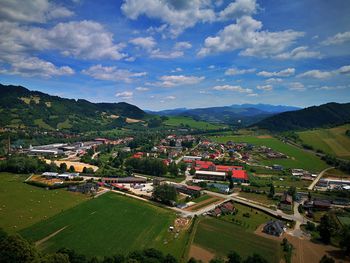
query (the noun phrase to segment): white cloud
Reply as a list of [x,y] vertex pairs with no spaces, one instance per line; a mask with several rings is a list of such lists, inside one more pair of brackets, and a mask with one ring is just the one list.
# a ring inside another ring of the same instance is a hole
[[149,91],[149,88],[145,87],[136,87],[136,90],[142,92]]
[[165,76],[161,76],[160,78],[161,82],[157,83],[156,84],[156,85],[164,87],[171,87],[187,85],[191,85],[196,84],[200,82],[206,78],[202,76],[200,77],[193,76],[177,75],[167,75]]
[[213,90],[224,91],[232,91],[242,93],[252,93],[252,90],[248,88],[243,88],[240,86],[224,85],[220,85],[222,86],[216,86],[212,88]]
[[184,70],[182,68],[178,67],[173,70],[170,71],[173,73],[177,72],[181,72]]
[[245,15],[251,15],[256,13],[258,6],[255,0],[235,0],[237,1],[231,3],[223,10],[218,14],[218,19],[221,20],[231,20],[236,19]]
[[276,55],[276,58],[281,59],[293,59],[293,60],[309,58],[321,58],[321,53],[317,51],[310,51],[308,47],[306,46],[302,46],[298,47],[289,52],[287,52]]
[[209,64],[208,69],[215,69],[217,67],[214,65],[210,65]]
[[12,56],[8,58],[11,59],[11,66],[8,68],[4,68],[0,69],[0,73],[5,74],[18,75],[31,77],[34,76],[38,76],[48,78],[55,76],[71,75],[74,74],[74,70],[68,66],[56,67],[53,63],[40,59],[36,57],[25,57],[18,55],[20,56]]
[[168,25],[171,36],[176,36],[183,32],[187,28],[193,27],[196,23],[200,22],[215,21],[215,13],[211,8],[210,1],[205,0],[185,1],[180,1],[166,0],[162,1],[156,0],[126,0],[121,7],[122,12],[129,18],[135,20],[140,16],[144,15],[150,18],[157,19]]
[[289,90],[296,91],[304,91],[305,89],[305,87],[302,83],[298,82],[291,82],[293,83],[289,83]]
[[238,19],[236,23],[227,26],[214,37],[207,37],[205,40],[204,45],[197,54],[200,56],[206,56],[213,53],[241,50],[240,54],[246,56],[271,57],[284,51],[288,47],[295,42],[295,40],[304,35],[304,33],[291,30],[280,31],[276,32],[262,31],[262,23],[248,16],[243,17]]
[[47,0],[32,0],[28,1],[16,0],[1,0],[0,7],[0,20],[12,21],[17,22],[32,22],[43,23],[47,21],[52,19],[69,17],[75,14],[68,9],[62,6],[59,6]]
[[129,83],[133,81],[133,79],[147,75],[147,73],[145,72],[132,72],[128,70],[124,69],[118,69],[117,67],[113,66],[109,67],[105,67],[99,64],[100,65],[95,65],[90,67],[90,68],[82,70],[82,73],[91,77],[95,79],[103,80],[116,81],[123,81],[127,83]]
[[182,51],[162,51],[159,49],[155,49],[150,52],[150,57],[155,58],[166,59],[170,59],[182,57],[184,54],[184,52]]
[[338,90],[345,89],[350,87],[350,85],[347,86],[343,85],[340,85],[336,86],[323,86],[317,89],[322,90],[328,90],[326,91],[331,90]]
[[266,79],[265,82],[268,83],[279,83],[284,81],[280,78],[268,78],[270,79]]
[[271,85],[258,85],[257,88],[259,90],[268,91],[272,91],[273,90],[273,86]]
[[275,72],[262,71],[256,74],[259,76],[266,77],[288,77],[295,74],[295,68],[288,68],[283,70]]
[[151,51],[156,45],[156,43],[153,37],[139,37],[131,40],[129,42],[136,46],[140,47],[148,51]]
[[176,98],[176,96],[175,96],[169,95],[171,96],[167,96],[163,99],[170,100],[175,100]]
[[302,78],[302,77],[313,78],[322,79],[329,78],[333,76],[333,72],[327,71],[314,70],[310,70],[298,75],[297,77]]
[[343,66],[337,70],[337,73],[342,74],[350,74],[350,65],[345,65],[347,66]]
[[126,91],[117,93],[116,94],[115,96],[117,97],[125,100],[129,100],[133,98],[133,92],[131,91]]
[[256,93],[251,93],[246,96],[253,97],[257,97],[259,95]]
[[345,43],[350,41],[350,31],[346,31],[348,32],[338,33],[335,35],[326,39],[325,41],[321,42],[321,44],[326,45],[335,45]]
[[175,43],[174,49],[178,50],[189,49],[192,47],[192,44],[188,42],[179,42]]
[[251,73],[255,72],[256,70],[255,68],[249,69],[240,69],[234,68],[230,68],[225,71],[225,75],[240,75],[244,74]]

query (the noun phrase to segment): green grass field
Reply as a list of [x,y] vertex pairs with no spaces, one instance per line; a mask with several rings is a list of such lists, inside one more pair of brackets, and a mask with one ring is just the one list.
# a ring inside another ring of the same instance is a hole
[[280,262],[281,254],[281,249],[280,242],[259,236],[247,231],[236,225],[222,220],[211,218],[206,218],[201,220],[198,224],[193,243],[212,252],[218,256],[224,257],[232,250],[238,253],[244,258],[255,253],[259,254],[265,258],[269,262]]
[[181,124],[186,125],[187,125],[191,128],[198,129],[211,130],[223,128],[224,126],[220,124],[212,124],[207,122],[201,121],[197,121],[189,117],[175,116],[168,116],[169,119],[164,122],[165,125],[172,126],[180,126]]
[[180,258],[184,251],[188,235],[184,230],[176,239],[173,233],[168,232],[169,226],[173,225],[174,221],[176,215],[171,211],[137,200],[114,193],[108,193],[99,197],[83,203],[73,208],[23,230],[20,232],[24,237],[34,241],[40,240],[65,227],[66,228],[40,245],[41,249],[48,252],[52,252],[62,247],[68,247],[88,256],[96,256],[101,257],[120,253],[125,254],[131,251],[146,248],[153,247]]
[[66,191],[67,190],[47,190],[22,183],[29,175],[20,175],[5,173],[0,173],[0,227],[6,231],[12,233],[20,230],[31,225],[77,205],[87,199],[87,197],[83,195]]
[[291,158],[286,159],[282,159],[262,160],[261,163],[268,165],[279,164],[287,168],[302,168],[308,170],[312,172],[319,172],[329,166],[319,158],[311,153],[306,152],[294,146],[285,143],[277,139],[272,137],[244,136],[216,136],[210,138],[220,143],[225,143],[230,140],[237,142],[245,142],[253,144],[258,146],[263,145],[271,148],[277,151],[285,154]]
[[243,191],[239,193],[239,196],[253,201],[261,203],[267,206],[269,206],[276,205],[277,207],[278,201],[268,198],[269,197],[265,194],[261,194],[245,192],[243,192]]
[[344,125],[332,128],[326,129],[319,129],[301,132],[298,133],[301,139],[304,143],[312,146],[316,149],[320,149],[327,153],[335,155],[342,158],[350,159],[350,137],[345,134],[346,130],[350,130],[350,124],[346,124],[348,125]]

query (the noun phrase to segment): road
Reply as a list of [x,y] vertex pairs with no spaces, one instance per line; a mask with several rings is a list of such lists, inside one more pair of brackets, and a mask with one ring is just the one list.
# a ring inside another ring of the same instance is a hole
[[319,174],[313,181],[308,188],[308,190],[313,190],[313,189],[320,179],[321,179],[325,172],[331,169],[336,168],[334,167],[330,167],[328,168],[327,168],[320,172]]

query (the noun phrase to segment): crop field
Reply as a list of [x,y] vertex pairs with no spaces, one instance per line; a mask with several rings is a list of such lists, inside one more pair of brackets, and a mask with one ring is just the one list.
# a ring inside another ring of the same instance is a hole
[[261,160],[261,164],[270,165],[277,164],[281,165],[285,168],[302,168],[308,170],[312,172],[319,172],[328,167],[328,165],[319,158],[312,154],[304,151],[296,147],[285,143],[275,138],[268,136],[216,136],[210,138],[220,143],[225,143],[230,140],[236,142],[245,142],[260,146],[264,145],[274,150],[285,154],[291,158],[281,159]]
[[316,149],[320,149],[327,153],[332,154],[345,159],[350,159],[350,137],[345,134],[346,130],[350,130],[350,124],[346,124],[348,125],[344,125],[328,129],[319,129],[301,132],[298,133],[302,141],[306,144],[310,145]]
[[249,232],[234,224],[221,220],[213,218],[206,218],[201,220],[198,224],[193,242],[195,246],[197,246],[209,251],[217,256],[225,257],[230,251],[234,251],[241,255],[244,258],[255,253],[259,254],[265,258],[269,262],[280,262],[281,254],[281,249],[280,242],[262,237]]
[[[95,256],[102,257],[106,255],[121,254],[125,254],[131,251],[153,247],[180,258],[184,251],[188,235],[185,230],[181,231],[178,237],[173,233],[168,231],[169,226],[173,225],[176,215],[171,211],[137,200],[114,193],[108,193],[99,197],[83,203],[73,208],[32,226],[20,232],[24,237],[36,242],[40,243],[39,248],[50,253],[62,247],[72,248],[78,252],[90,256]],[[45,239],[45,242],[39,241]],[[46,240],[47,236],[51,237]]]
[[16,232],[20,230],[59,213],[79,204],[87,199],[87,197],[83,195],[66,191],[67,190],[50,190],[50,191],[23,183],[27,176],[28,175],[20,175],[5,173],[0,173],[0,227],[10,233]]
[[225,126],[218,124],[212,124],[207,122],[201,121],[197,121],[193,119],[188,117],[176,116],[168,116],[169,119],[164,122],[166,124],[164,125],[173,126],[180,126],[181,124],[186,125],[187,125],[191,128],[209,130],[211,130],[223,128]]

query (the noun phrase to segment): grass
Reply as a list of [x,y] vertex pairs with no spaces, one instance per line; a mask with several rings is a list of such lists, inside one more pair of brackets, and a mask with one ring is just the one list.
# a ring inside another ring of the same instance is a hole
[[285,154],[291,158],[285,159],[265,159],[261,160],[261,164],[272,166],[270,165],[277,164],[281,165],[285,168],[302,168],[308,170],[312,172],[319,172],[328,167],[326,163],[316,156],[314,154],[306,152],[296,147],[285,143],[277,139],[272,137],[256,136],[224,136],[220,137],[212,137],[212,139],[220,143],[225,143],[230,140],[237,142],[245,142],[260,146],[264,145],[277,151]]
[[47,252],[52,252],[62,247],[72,248],[78,252],[90,256],[97,256],[101,258],[106,255],[121,254],[125,254],[131,251],[152,247],[156,248],[166,253],[170,253],[179,258],[183,255],[188,234],[184,230],[176,239],[173,233],[168,232],[169,226],[173,225],[176,216],[175,213],[160,207],[114,193],[108,193],[91,200],[46,220],[21,231],[23,236],[33,241],[37,241],[42,239],[64,227],[65,229],[42,244],[40,248]]
[[40,128],[48,130],[53,130],[53,128],[49,125],[42,120],[44,119],[35,119],[34,122],[34,124],[38,126]]
[[61,122],[57,124],[57,128],[60,129],[68,129],[72,128],[72,124],[70,123],[69,119],[67,119],[63,122]]
[[28,175],[20,175],[5,173],[0,173],[0,227],[9,233],[13,233],[43,220],[77,205],[87,199],[87,197],[83,195],[66,191],[67,190],[47,190],[22,183]]
[[197,121],[189,117],[175,116],[168,116],[169,119],[164,122],[165,125],[172,126],[179,126],[182,124],[184,125],[188,125],[190,128],[208,130],[213,130],[222,128],[225,126],[218,124],[212,124],[207,122],[201,121]]
[[312,146],[316,149],[319,149],[327,153],[343,158],[350,159],[350,137],[345,134],[346,130],[350,130],[350,124],[340,126],[336,127],[327,129],[318,129],[307,131],[297,133],[301,139],[304,143]]
[[199,203],[207,200],[212,198],[212,196],[205,194],[204,194],[199,197],[192,200],[192,202]]
[[261,203],[268,206],[275,205],[279,204],[278,203],[277,201],[272,199],[268,198],[266,194],[261,194],[245,192],[241,191],[239,194],[239,196],[253,201]]
[[338,219],[343,226],[346,225],[350,225],[350,216],[337,216]]
[[218,256],[224,257],[232,250],[236,252],[245,258],[255,253],[259,254],[265,258],[269,262],[280,262],[281,252],[280,243],[277,241],[265,238],[246,231],[240,227],[231,223],[225,221],[212,218],[205,218],[200,221],[197,227],[194,239],[194,243],[199,246],[212,252]]

